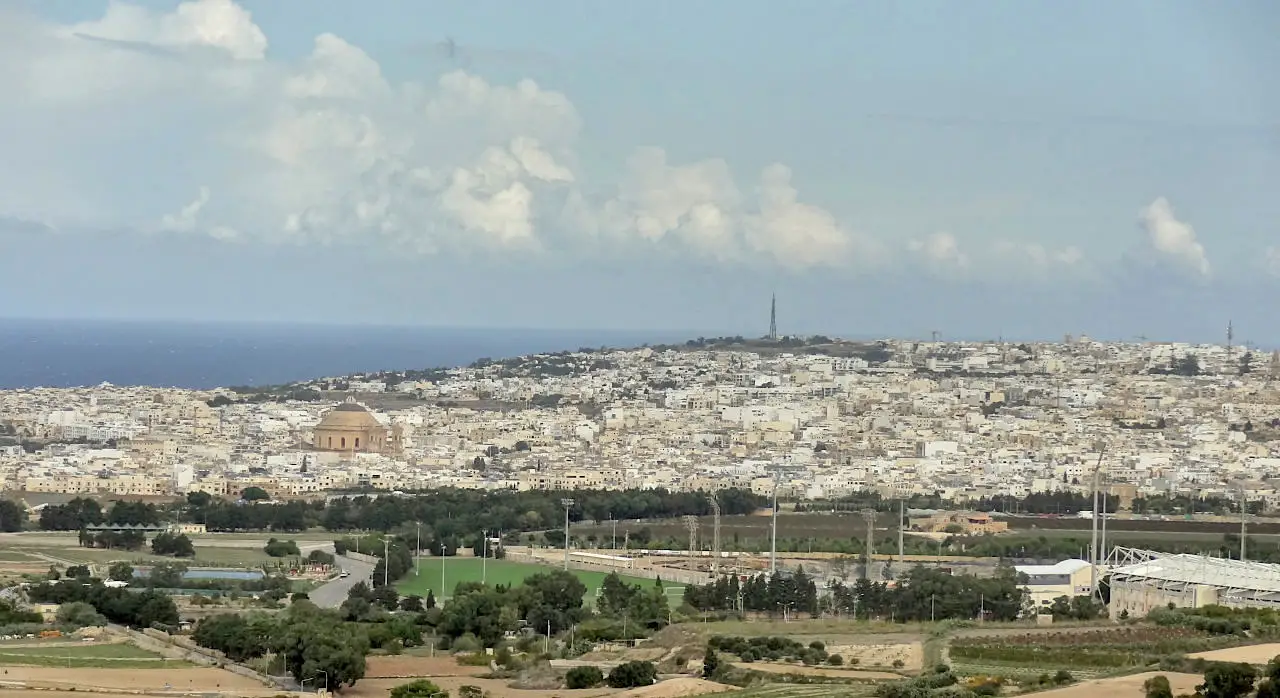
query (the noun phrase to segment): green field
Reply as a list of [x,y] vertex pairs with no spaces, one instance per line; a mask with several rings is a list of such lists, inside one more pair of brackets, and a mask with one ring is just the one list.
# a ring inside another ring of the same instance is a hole
[[[59,559],[80,563],[107,563],[121,560],[143,565],[161,562],[174,562],[175,558],[151,555],[146,548],[134,551],[77,547],[46,547],[14,548],[7,551],[11,554],[40,553]],[[207,547],[196,545],[196,558],[183,558],[175,561],[191,566],[212,567],[255,567],[270,562],[279,562],[280,558],[272,558],[260,549],[217,547]],[[45,562],[38,558],[27,556],[26,562]],[[15,562],[19,560],[0,560]]]
[[[443,588],[448,591],[443,596],[450,597],[457,584],[465,582],[484,582],[490,585],[518,585],[529,576],[552,571],[558,568],[545,565],[512,562],[504,560],[485,560],[473,558],[452,558],[444,560]],[[441,560],[437,558],[424,558],[420,560],[419,576],[412,571],[396,585],[401,593],[425,596],[429,590],[439,599],[442,595]],[[569,570],[587,586],[587,603],[591,604],[607,573],[594,571]],[[664,582],[670,602],[675,607],[683,598],[683,585]],[[649,586],[655,584],[653,579],[623,576],[623,580],[631,584]]]

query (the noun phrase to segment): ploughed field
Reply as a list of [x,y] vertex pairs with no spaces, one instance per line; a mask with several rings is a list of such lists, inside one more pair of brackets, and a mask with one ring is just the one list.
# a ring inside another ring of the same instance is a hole
[[1104,628],[969,636],[953,638],[948,650],[950,660],[957,674],[1002,676],[1020,680],[1065,669],[1078,678],[1089,678],[1153,664],[1163,659],[1238,645],[1245,639],[1235,635],[1214,635],[1189,628],[1140,625]]

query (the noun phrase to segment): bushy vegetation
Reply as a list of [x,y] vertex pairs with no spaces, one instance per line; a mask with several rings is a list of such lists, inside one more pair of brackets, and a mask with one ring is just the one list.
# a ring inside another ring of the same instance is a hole
[[567,689],[583,689],[596,687],[604,683],[605,678],[600,669],[594,666],[581,666],[570,669],[566,674],[565,679],[565,685]]
[[779,612],[787,608],[791,613],[815,615],[819,612],[817,588],[811,578],[801,568],[789,578],[776,571],[772,576],[761,574],[748,578],[740,586],[737,575],[727,575],[705,585],[691,585],[686,588],[684,602],[697,610],[719,611],[739,609],[739,599],[743,610],[754,611]]
[[1147,617],[1149,621],[1163,627],[1178,628],[1188,628],[1204,633],[1216,635],[1241,635],[1248,633],[1253,637],[1280,636],[1280,615],[1272,608],[1231,608],[1215,605],[1210,605],[1198,608],[1165,608],[1152,610]]
[[273,537],[268,540],[263,549],[268,556],[279,558],[294,556],[300,556],[301,553],[295,541],[291,540],[281,540]]
[[645,661],[629,661],[615,667],[606,678],[607,684],[613,688],[629,688],[652,685],[655,681],[657,676],[656,666],[651,662]]
[[83,602],[88,604],[109,621],[137,628],[175,626],[179,619],[175,604],[169,596],[153,590],[132,591],[127,589],[106,587],[98,580],[89,581],[73,579],[33,585],[27,589],[28,596],[33,602],[62,604],[74,602]]
[[708,642],[708,651],[720,651],[737,656],[742,662],[765,661],[798,661],[810,666],[826,663],[829,657],[822,642],[814,642],[806,645],[786,637],[756,637],[748,638],[729,636],[713,636]]

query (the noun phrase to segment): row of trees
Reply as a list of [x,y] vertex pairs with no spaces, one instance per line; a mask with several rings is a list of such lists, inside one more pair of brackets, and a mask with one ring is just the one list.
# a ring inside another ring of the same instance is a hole
[[[353,497],[326,504],[324,500],[287,502],[263,506],[258,503],[266,493],[257,488],[247,488],[242,499],[231,501],[197,491],[166,506],[120,499],[106,509],[93,498],[77,497],[63,504],[44,507],[38,524],[42,530],[80,530],[95,524],[155,526],[164,521],[181,521],[204,524],[209,531],[253,531],[299,532],[318,525],[332,531],[365,530],[389,531],[422,522],[436,522],[431,529],[432,537],[447,537],[486,528],[492,531],[527,531],[557,528],[563,520],[562,497],[570,496],[576,503],[570,513],[571,520],[642,519],[711,514],[706,493],[680,493],[661,490],[526,492],[449,489],[432,490],[406,496]],[[717,492],[724,514],[748,514],[766,503],[748,490],[730,489]],[[20,505],[0,503],[0,530],[20,530],[25,516]]]
[[47,582],[30,586],[27,591],[28,596],[33,602],[64,604],[75,602],[87,603],[109,621],[137,628],[176,626],[179,620],[177,609],[171,598],[162,592],[149,589],[139,590],[107,587],[98,579],[70,578],[55,582]]
[[785,575],[780,572],[769,575],[762,574],[750,577],[740,584],[737,576],[727,575],[705,585],[691,585],[686,588],[684,599],[686,604],[703,611],[748,611],[752,612],[816,614],[820,611],[816,584],[800,567],[794,574]]
[[157,505],[141,501],[117,500],[106,511],[96,499],[84,497],[77,497],[63,504],[46,506],[41,512],[39,525],[42,530],[80,530],[92,525],[107,524],[115,526],[133,525],[150,526],[158,525],[165,516],[165,510]]

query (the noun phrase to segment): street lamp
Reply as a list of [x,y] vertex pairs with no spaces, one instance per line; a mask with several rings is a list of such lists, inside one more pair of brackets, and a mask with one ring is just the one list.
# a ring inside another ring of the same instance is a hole
[[416,538],[414,560],[414,565],[415,577],[420,576],[420,562],[421,540],[421,534],[420,530],[421,526],[420,522],[416,522],[415,526],[416,530]]
[[567,572],[569,568],[570,551],[569,542],[569,519],[570,509],[574,506],[575,500],[571,498],[563,498],[560,503],[565,507],[564,532],[564,568]]
[[486,582],[487,576],[486,572],[487,564],[487,544],[488,540],[487,529],[482,529],[482,587]]

